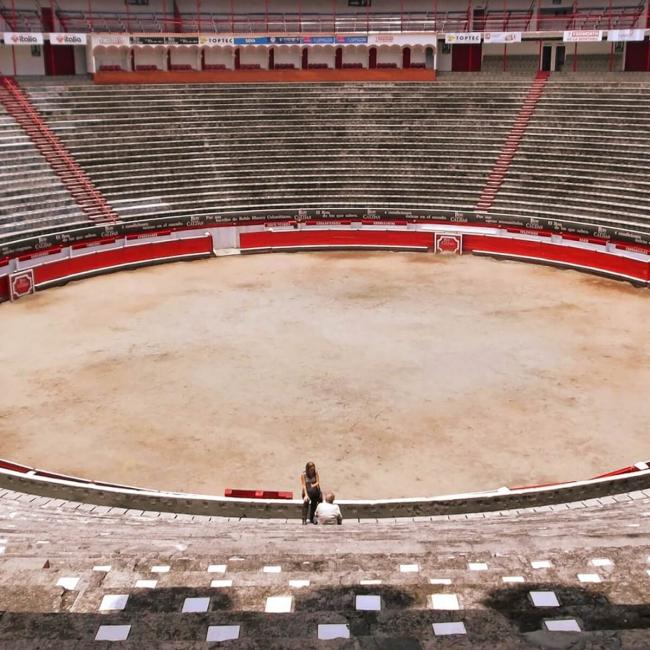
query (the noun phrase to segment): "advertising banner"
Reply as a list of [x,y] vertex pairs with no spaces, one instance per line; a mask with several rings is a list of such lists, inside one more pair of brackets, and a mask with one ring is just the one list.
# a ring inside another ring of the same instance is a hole
[[265,36],[254,37],[238,36],[234,36],[234,45],[265,45],[269,44],[269,37]]
[[219,46],[223,46],[234,45],[235,40],[235,36],[199,36],[199,44],[202,46],[212,47]]
[[43,33],[19,32],[4,32],[3,37],[4,43],[8,45],[42,45],[44,42]]
[[85,46],[87,43],[87,34],[83,33],[49,33],[49,39],[50,43],[55,46],[71,45],[76,46]]
[[130,44],[130,37],[125,34],[92,34],[91,38],[92,46],[95,47],[99,46],[108,47],[128,47]]
[[165,36],[130,36],[130,45],[165,45]]
[[314,36],[304,36],[301,41],[305,44],[334,44],[335,42],[334,36],[323,36],[318,35]]
[[[337,36],[329,35],[280,36],[255,36],[235,35],[233,36],[202,36],[198,37],[198,44],[205,47],[212,47],[238,45],[303,45],[368,44],[368,37],[364,35],[352,35],[348,36],[342,35]],[[173,39],[179,40],[179,37],[170,37]],[[186,42],[177,44],[191,44]],[[168,39],[168,44],[171,44]]]
[[[283,45],[302,45],[308,37],[296,36],[295,37],[289,36],[271,36],[268,41],[272,44]],[[333,42],[333,37],[313,37],[323,39],[323,42]]]
[[155,35],[153,36],[130,36],[130,45],[199,45],[199,36],[161,36]]
[[597,226],[586,223],[564,222],[560,219],[537,219],[532,222],[529,218],[510,215],[468,213],[419,210],[370,210],[361,209],[329,209],[289,209],[275,213],[263,210],[247,212],[239,215],[230,213],[224,215],[151,217],[147,220],[86,227],[73,232],[45,234],[31,238],[22,237],[19,241],[0,244],[0,256],[21,254],[88,240],[166,229],[207,227],[221,223],[230,223],[234,221],[241,225],[253,222],[280,222],[287,219],[310,219],[328,222],[335,219],[346,220],[374,219],[380,220],[428,220],[435,219],[438,223],[445,222],[452,224],[484,224],[492,226],[527,228],[558,233],[569,233],[586,237],[610,238],[642,245],[650,242],[650,228],[638,228],[633,231],[612,227]]
[[614,30],[609,30],[607,34],[607,40],[616,42],[627,41],[643,41],[644,39],[645,29],[616,29]]
[[171,45],[199,45],[199,36],[166,36],[166,44]]
[[482,32],[464,32],[462,33],[449,33],[445,34],[445,44],[476,44],[481,43]]
[[576,31],[564,31],[563,36],[563,42],[598,42],[602,40],[603,30],[578,30]]
[[335,37],[336,43],[341,44],[368,44],[368,37],[364,35],[344,36],[339,35]]
[[367,44],[376,45],[398,45],[402,46],[411,45],[419,45],[436,46],[436,34],[402,33],[397,34],[385,33],[381,34],[372,34],[368,36]]
[[483,41],[486,43],[496,43],[501,44],[516,43],[520,43],[522,39],[522,35],[521,32],[485,32],[483,36]]

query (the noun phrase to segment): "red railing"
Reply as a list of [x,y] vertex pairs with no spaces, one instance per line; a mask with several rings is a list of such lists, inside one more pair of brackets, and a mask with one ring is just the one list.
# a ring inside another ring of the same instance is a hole
[[53,131],[45,124],[40,115],[32,105],[13,79],[0,76],[0,102],[25,132],[69,191],[71,196],[78,204],[80,208],[90,219],[100,222],[114,222],[119,218],[86,175]]

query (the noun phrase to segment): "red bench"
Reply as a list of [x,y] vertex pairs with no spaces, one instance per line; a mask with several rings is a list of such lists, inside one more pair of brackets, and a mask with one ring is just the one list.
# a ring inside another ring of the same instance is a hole
[[138,71],[156,71],[160,69],[155,65],[136,65],[135,70]]
[[204,70],[223,70],[227,69],[226,65],[224,64],[207,64],[207,62],[204,66]]
[[191,70],[193,69],[191,65],[187,64],[173,64],[170,66],[170,70],[175,71],[186,71]]
[[255,490],[239,489],[233,489],[227,488],[224,493],[225,497],[243,498],[252,499],[278,499],[289,500],[293,499],[293,493],[286,491]]

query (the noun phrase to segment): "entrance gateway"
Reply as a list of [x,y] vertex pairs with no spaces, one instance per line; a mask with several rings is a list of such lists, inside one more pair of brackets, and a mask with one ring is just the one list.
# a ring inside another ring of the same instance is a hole
[[558,43],[553,42],[549,43],[544,43],[542,47],[540,69],[547,72],[561,72],[566,60],[566,46],[562,43]]

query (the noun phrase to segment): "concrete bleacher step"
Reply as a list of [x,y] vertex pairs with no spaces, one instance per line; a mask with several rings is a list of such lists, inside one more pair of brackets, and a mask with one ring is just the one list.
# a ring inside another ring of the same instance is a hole
[[[80,184],[86,188],[86,195],[96,202],[101,199],[96,192],[89,192],[90,183],[67,152],[63,148],[61,144],[47,127],[43,123],[14,82],[6,79],[2,79],[0,89],[0,102],[5,110],[14,118],[15,124],[21,126],[24,132],[28,135],[40,154],[59,178],[63,187],[67,187],[70,192],[70,206],[79,194],[72,194],[72,190],[76,190]],[[29,227],[38,225],[42,220],[36,219],[24,224]],[[71,220],[77,223],[80,219],[78,211]],[[82,212],[87,212],[83,204],[77,204]],[[19,193],[17,201],[23,200]],[[70,180],[74,176],[74,185]]]
[[[547,631],[545,621],[574,621],[580,631],[571,633],[571,647],[642,647],[650,629],[650,610],[645,600],[649,556],[650,494],[640,492],[581,503],[484,515],[377,523],[345,521],[342,527],[323,527],[268,521],[232,521],[203,517],[168,517],[72,503],[3,491],[0,497],[0,643],[16,647],[91,647],[101,626],[128,625],[127,643],[139,647],[163,647],[167,643],[204,645],[210,626],[238,626],[239,648],[317,648],[319,625],[343,625],[337,632],[349,634],[349,640],[330,642],[331,647],[370,648],[424,648],[447,642],[456,647],[502,648],[564,647],[562,633]],[[551,607],[536,607],[530,592],[557,599]],[[444,623],[463,623],[452,628],[459,634],[443,639]],[[284,614],[267,612],[268,606],[289,608]],[[576,536],[566,536],[569,525]]]

